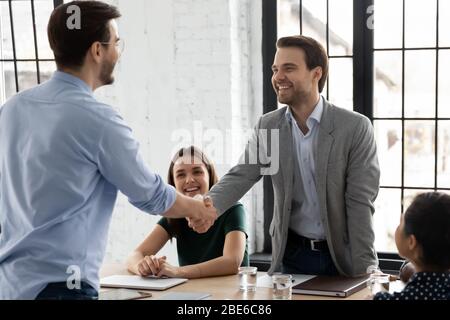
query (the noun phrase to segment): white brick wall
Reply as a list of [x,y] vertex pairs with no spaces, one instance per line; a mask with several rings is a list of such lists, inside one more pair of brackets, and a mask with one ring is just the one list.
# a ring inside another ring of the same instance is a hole
[[[126,43],[126,49],[116,70],[116,84],[98,91],[98,97],[118,108],[141,144],[141,151],[152,169],[165,178],[169,160],[180,141],[175,139],[185,129],[184,141],[199,129],[215,131],[203,131],[204,139],[211,139],[214,135],[222,137],[225,144],[218,154],[213,154],[218,144],[210,141],[200,141],[210,157],[216,162],[221,176],[233,165],[243,148],[242,132],[254,125],[262,110],[261,29],[261,0],[117,0],[109,2],[118,6],[123,15],[119,24],[120,32]],[[127,254],[143,240],[158,218],[146,215],[133,208],[121,195],[114,212],[109,237],[106,261],[120,261],[126,258]],[[250,250],[260,249],[262,245],[260,236],[255,237],[254,230],[257,223],[262,224],[262,189],[260,185],[242,199],[247,211],[251,237]],[[176,262],[176,252],[173,244],[163,249],[171,261]],[[255,238],[259,243],[257,248]]]

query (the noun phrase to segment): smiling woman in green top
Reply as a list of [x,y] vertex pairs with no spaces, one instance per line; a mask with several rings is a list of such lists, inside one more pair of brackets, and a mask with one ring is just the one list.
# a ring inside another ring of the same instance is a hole
[[[142,276],[152,275],[174,277],[195,278],[233,274],[237,273],[240,265],[248,265],[247,242],[247,236],[245,230],[245,210],[239,202],[218,218],[214,225],[205,234],[199,234],[189,228],[188,223],[185,219],[172,219],[162,218],[149,235],[128,258],[127,263],[129,271]],[[218,180],[214,166],[202,151],[192,146],[178,151],[172,160],[168,174],[168,183],[174,186],[177,190],[185,195],[192,197],[206,194],[209,190]],[[167,261],[165,256],[156,256],[161,249],[171,238],[176,238],[179,263],[179,267],[172,265]]]

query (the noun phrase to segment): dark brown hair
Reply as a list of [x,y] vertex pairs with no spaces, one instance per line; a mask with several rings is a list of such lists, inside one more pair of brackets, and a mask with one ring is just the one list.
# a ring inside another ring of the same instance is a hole
[[277,42],[277,48],[297,47],[303,50],[305,54],[305,61],[309,71],[317,67],[322,67],[322,77],[319,81],[318,87],[320,94],[323,90],[328,76],[328,57],[326,51],[322,45],[318,42],[312,38],[304,36],[298,35],[300,36],[292,36],[280,38]]
[[[50,18],[47,29],[50,46],[53,51],[58,69],[66,67],[78,69],[83,65],[87,52],[94,42],[109,42],[111,36],[109,28],[109,22],[120,17],[121,15],[117,8],[100,1],[73,1],[62,5],[54,9]],[[67,24],[73,13],[66,11],[71,6],[77,6],[80,10],[80,20],[81,24],[79,29],[75,28],[69,28]]]
[[[210,160],[205,154],[205,153],[198,148],[194,146],[190,146],[185,148],[182,148],[176,152],[171,161],[168,171],[168,175],[167,180],[169,184],[175,187],[175,182],[173,169],[176,162],[179,158],[186,156],[190,156],[191,161],[195,161],[195,158],[201,159],[207,170],[209,175],[209,189],[218,182],[218,178],[214,164]],[[180,227],[180,219],[175,219],[167,218],[168,222],[171,228],[171,232],[170,237],[175,237],[179,233]]]
[[169,167],[167,180],[169,184],[175,187],[175,181],[173,171],[174,166],[177,160],[185,156],[190,156],[192,162],[196,158],[200,159],[205,166],[208,172],[209,176],[209,189],[218,182],[218,177],[215,168],[213,164],[205,154],[198,148],[194,146],[190,146],[185,148],[181,148],[172,158],[171,163]]
[[425,266],[439,268],[443,270],[450,270],[450,195],[437,192],[430,192],[416,196],[413,201],[404,214],[404,231],[406,235],[414,235],[422,250],[421,255],[421,261]]

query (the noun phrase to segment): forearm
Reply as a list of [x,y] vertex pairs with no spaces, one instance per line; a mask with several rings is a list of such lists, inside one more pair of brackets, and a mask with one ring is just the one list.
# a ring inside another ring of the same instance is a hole
[[374,245],[375,237],[373,225],[373,220],[374,206],[373,202],[376,196],[377,188],[374,184],[371,191],[361,192],[362,188],[358,190],[348,191],[346,195],[346,208],[348,235],[349,239],[354,276],[364,274],[368,266],[371,265],[376,264],[376,254],[374,250]]
[[197,278],[207,277],[228,275],[237,274],[241,262],[238,258],[222,256],[202,263],[180,267],[180,271],[181,277],[192,279]]
[[262,177],[266,169],[270,167],[270,161],[267,157],[267,144],[269,140],[260,134],[261,124],[261,117],[254,129],[254,131],[247,144],[244,152],[239,159],[238,164],[231,168],[227,174],[221,178],[219,182],[212,187],[208,194],[212,199],[215,207],[220,215],[226,211],[244,196]]
[[352,249],[352,255],[354,259],[360,259],[367,255],[372,255],[375,236],[374,232],[373,223],[373,218],[371,210],[369,208],[361,206],[353,207],[352,211],[347,210],[347,225],[349,232],[349,239]]
[[351,255],[353,262],[353,275],[364,274],[368,265],[376,263],[376,254],[374,248],[374,242],[375,238],[373,226],[374,202],[377,196],[379,189],[380,171],[377,156],[376,146],[373,134],[373,127],[367,119],[361,123],[355,135],[350,155],[346,181],[347,185],[345,195],[347,222],[351,251]]
[[198,211],[199,213],[198,205],[197,201],[190,198],[179,193],[177,193],[175,201],[173,205],[169,210],[164,213],[164,217],[169,218],[180,218],[187,217],[195,219],[197,216]]
[[208,194],[212,199],[215,207],[218,211],[219,215],[225,212],[245,195],[261,178],[260,170],[260,166],[256,165],[238,165],[234,167],[216,184],[211,189]]
[[127,270],[135,274],[139,274],[138,270],[137,269],[138,264],[144,257],[144,255],[139,251],[134,251],[127,259]]

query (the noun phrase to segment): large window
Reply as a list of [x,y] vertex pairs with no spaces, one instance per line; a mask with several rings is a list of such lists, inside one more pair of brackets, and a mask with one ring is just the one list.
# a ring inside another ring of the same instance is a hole
[[62,1],[44,0],[0,0],[0,34],[1,38],[0,47],[0,105],[17,92],[30,88],[48,79],[56,68],[53,59],[53,55],[48,43],[47,36],[47,23],[54,6],[62,3]]
[[329,77],[325,88],[323,94],[327,99],[344,108],[353,109],[353,0],[340,0],[336,1],[318,0],[278,0],[278,25],[277,36],[281,37],[290,35],[301,34],[312,37],[317,40],[326,48],[329,58]]
[[[450,76],[448,72],[450,68],[450,0],[273,0],[271,4],[277,7],[276,14],[271,14],[267,6],[263,9],[264,24],[269,23],[276,32],[267,32],[268,26],[264,25],[264,59],[265,81],[270,81],[267,65],[271,63],[269,44],[282,36],[300,34],[311,36],[321,42],[327,50],[330,60],[330,75],[324,95],[332,102],[344,108],[352,108],[373,120],[381,169],[381,188],[376,203],[376,212],[374,219],[377,252],[396,252],[394,233],[400,217],[416,194],[426,191],[435,190],[450,193]],[[265,112],[271,110],[266,105],[277,105],[274,95],[265,91]],[[270,218],[272,209],[266,204],[265,217]],[[270,191],[268,182],[265,187]]]
[[450,26],[450,2],[441,0],[422,1],[418,0],[375,0],[374,58],[375,76],[373,116],[381,169],[381,190],[376,204],[377,210],[375,217],[378,250],[395,251],[394,232],[399,220],[400,212],[404,212],[417,193],[435,190],[449,192],[450,188],[450,106],[450,78],[447,73],[450,68],[450,44],[448,33]]

